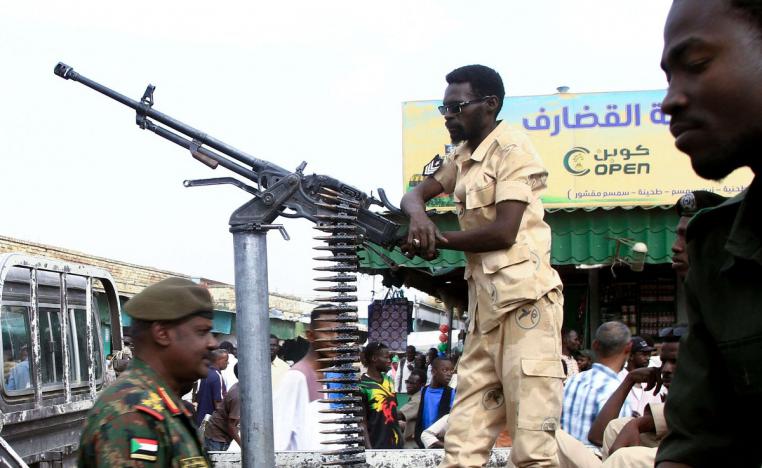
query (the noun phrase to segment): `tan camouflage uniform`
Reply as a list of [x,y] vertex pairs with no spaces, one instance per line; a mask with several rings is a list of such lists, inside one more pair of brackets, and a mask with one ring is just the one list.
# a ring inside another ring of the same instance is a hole
[[458,390],[445,440],[445,458],[440,467],[483,467],[499,432],[506,426],[513,437],[512,460],[516,466],[558,466],[557,447],[554,436],[561,412],[563,370],[560,355],[563,298],[560,278],[550,264],[551,230],[543,220],[544,210],[539,196],[546,186],[547,172],[527,136],[501,122],[472,154],[461,144],[433,176],[453,196],[461,230],[475,229],[495,221],[496,203],[509,200],[527,203],[514,246],[507,249],[482,253],[466,253],[467,263],[465,273],[469,288],[469,316],[471,320],[463,354],[458,365]]
[[138,358],[133,358],[127,371],[113,384],[104,391],[88,414],[86,426],[81,438],[78,467],[176,467],[199,468],[211,466],[202,447],[189,413],[180,400],[148,365]]

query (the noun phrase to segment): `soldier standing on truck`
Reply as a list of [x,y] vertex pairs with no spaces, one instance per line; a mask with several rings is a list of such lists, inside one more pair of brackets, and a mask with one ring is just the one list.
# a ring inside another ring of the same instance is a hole
[[[563,315],[560,277],[550,264],[551,230],[543,220],[544,212],[540,196],[546,187],[547,171],[526,135],[497,120],[505,95],[502,80],[497,72],[480,64],[455,69],[445,77],[448,84],[440,110],[452,141],[460,144],[444,160],[438,170],[402,198],[402,208],[410,218],[410,227],[403,251],[429,259],[435,257],[437,247],[464,251],[467,259],[465,274],[469,289],[469,333],[458,367],[458,389],[445,440],[445,458],[440,467],[475,467],[484,465],[499,432],[507,425],[513,438],[512,461],[517,466],[558,466],[555,432],[560,419],[563,373],[560,354],[560,333]],[[453,194],[461,231],[441,233],[425,213],[425,203],[442,192]]]
[[160,466],[211,467],[189,413],[179,397],[188,392],[195,381],[206,376],[209,370],[211,352],[218,345],[211,333],[213,304],[208,290],[186,279],[168,278],[147,288],[126,303],[125,310],[133,319],[131,334],[134,344],[134,356],[127,371],[112,385],[105,390],[88,414],[86,426],[81,438],[78,467],[127,467]]

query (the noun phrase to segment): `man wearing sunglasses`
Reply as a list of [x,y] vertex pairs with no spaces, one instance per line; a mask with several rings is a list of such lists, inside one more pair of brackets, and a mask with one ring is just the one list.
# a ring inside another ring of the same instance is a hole
[[[401,206],[410,219],[409,234],[401,249],[409,254],[429,259],[436,257],[437,247],[464,251],[467,259],[465,274],[469,289],[469,333],[458,368],[458,391],[451,414],[442,467],[475,467],[484,465],[497,436],[506,426],[513,437],[512,460],[516,466],[558,466],[555,433],[561,414],[563,368],[560,353],[562,314],[561,280],[550,264],[551,229],[543,220],[544,212],[540,196],[546,185],[547,171],[527,136],[497,119],[506,92],[499,74],[486,66],[470,65],[453,70],[446,78],[448,84],[440,110],[451,139],[457,146],[436,172],[403,197]],[[443,192],[452,193],[461,230],[441,233],[425,213],[425,202]]]

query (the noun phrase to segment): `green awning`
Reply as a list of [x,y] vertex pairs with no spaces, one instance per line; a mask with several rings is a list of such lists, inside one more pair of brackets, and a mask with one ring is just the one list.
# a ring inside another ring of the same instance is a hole
[[[671,246],[674,241],[678,218],[675,210],[671,207],[635,208],[556,210],[546,212],[545,220],[551,226],[552,234],[551,261],[555,265],[600,264],[612,263],[618,239],[630,239],[637,242],[644,242],[648,247],[646,262],[654,264],[669,263],[671,258]],[[383,252],[398,265],[425,271],[435,277],[465,266],[465,258],[462,252],[442,249],[438,258],[432,261],[426,261],[418,257],[408,259],[397,249],[391,252],[375,247],[379,252]],[[377,252],[365,249],[359,252],[361,269],[367,272],[389,268]],[[436,214],[433,219],[442,231],[459,229],[455,213]]]
[[282,340],[295,338],[297,336],[296,331],[296,324],[300,322],[294,322],[270,317],[269,323],[270,321],[270,334],[274,335]]
[[222,310],[213,310],[213,319],[212,332],[216,333],[225,334],[229,334],[233,333],[234,325],[235,313],[230,311]]
[[629,239],[647,244],[648,250],[646,263],[657,264],[670,263],[672,254],[671,247],[675,238],[675,231],[678,220],[678,216],[672,207],[654,207],[625,209],[621,208],[586,210],[560,210],[547,213],[545,218],[552,228],[552,263],[556,265],[567,265],[611,263],[616,249],[616,239]]

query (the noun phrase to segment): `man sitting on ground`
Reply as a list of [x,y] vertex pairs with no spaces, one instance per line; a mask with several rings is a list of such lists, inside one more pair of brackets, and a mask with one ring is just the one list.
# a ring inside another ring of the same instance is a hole
[[[628,327],[620,322],[606,322],[599,327],[596,332],[593,347],[597,360],[590,371],[580,373],[568,380],[564,388],[563,409],[561,420],[562,429],[581,442],[586,445],[593,445],[588,439],[588,434],[595,419],[609,398],[621,384],[618,374],[622,369],[631,349],[631,335]],[[632,413],[626,401],[622,407],[621,416],[626,416]]]
[[609,398],[596,417],[588,434],[588,439],[595,445],[600,447],[603,443],[603,432],[610,421],[620,415],[624,404],[628,401],[632,405],[632,391],[639,386],[639,394],[651,396],[653,398],[640,398],[648,403],[643,405],[643,413],[632,412],[624,417],[637,417],[642,416],[648,404],[661,404],[662,400],[660,396],[662,384],[659,368],[641,366],[628,372],[616,390]]
[[[613,420],[607,425],[603,438],[603,454],[606,459],[603,467],[617,468],[622,467],[630,468],[653,467],[658,446],[667,433],[668,427],[664,414],[664,403],[650,403],[643,416],[634,418],[622,418]],[[663,343],[660,354],[662,362],[661,378],[665,387],[670,388],[672,381],[672,377],[677,367],[677,361],[680,337],[686,333],[688,327],[682,326],[663,329],[660,333],[660,339]]]

